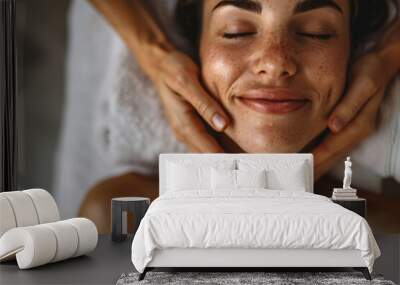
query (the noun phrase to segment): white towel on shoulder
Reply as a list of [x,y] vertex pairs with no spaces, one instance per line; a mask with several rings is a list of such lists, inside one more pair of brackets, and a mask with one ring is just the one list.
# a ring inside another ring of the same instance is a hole
[[367,168],[381,177],[393,177],[400,183],[400,75],[393,82],[388,91],[380,109],[380,118],[377,131],[357,147],[351,154],[353,160]]

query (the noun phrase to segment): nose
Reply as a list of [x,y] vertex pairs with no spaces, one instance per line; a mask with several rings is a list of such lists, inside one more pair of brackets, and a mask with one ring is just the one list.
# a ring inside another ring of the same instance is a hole
[[272,80],[276,80],[288,78],[296,74],[297,70],[297,66],[293,59],[289,46],[284,41],[273,42],[269,41],[269,42],[261,44],[259,51],[255,59],[253,67],[253,72],[257,75],[261,75],[268,78]]

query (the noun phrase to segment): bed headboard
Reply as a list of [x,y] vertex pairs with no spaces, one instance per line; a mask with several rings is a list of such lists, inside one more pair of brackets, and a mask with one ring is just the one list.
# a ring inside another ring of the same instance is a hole
[[296,153],[292,154],[265,154],[257,153],[253,154],[241,153],[237,154],[225,153],[214,153],[210,154],[196,153],[168,153],[159,155],[159,195],[166,193],[167,161],[174,161],[179,162],[186,161],[197,164],[198,163],[212,163],[219,160],[232,160],[232,162],[239,159],[253,160],[265,160],[278,163],[281,162],[299,162],[304,161],[308,170],[305,175],[307,176],[308,184],[306,191],[313,193],[314,178],[313,177],[313,155],[309,153],[299,154]]

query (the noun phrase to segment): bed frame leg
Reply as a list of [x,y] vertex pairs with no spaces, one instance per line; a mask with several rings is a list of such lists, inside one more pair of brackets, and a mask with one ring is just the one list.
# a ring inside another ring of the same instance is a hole
[[358,267],[353,269],[356,269],[354,270],[360,271],[362,272],[365,278],[366,279],[368,280],[372,280],[371,276],[367,267]]
[[140,281],[144,279],[146,274],[148,270],[148,268],[146,267],[143,272],[139,274],[138,281]]

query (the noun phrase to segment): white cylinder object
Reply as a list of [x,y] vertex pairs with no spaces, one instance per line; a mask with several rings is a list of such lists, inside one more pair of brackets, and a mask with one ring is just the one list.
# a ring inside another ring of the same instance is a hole
[[5,259],[11,255],[16,255],[17,262],[20,269],[26,269],[39,266],[51,262],[56,254],[57,243],[55,234],[52,230],[41,225],[35,225],[37,226],[22,227],[18,227],[10,230],[5,233],[0,240],[0,260]]
[[26,269],[78,256],[85,254],[95,249],[98,239],[97,229],[93,222],[84,218],[76,218],[68,220],[51,223],[25,227],[19,227],[8,230],[0,239],[0,261],[4,261],[16,258],[20,269]]
[[65,220],[66,223],[69,223],[74,226],[78,233],[78,237],[79,239],[78,244],[78,248],[74,256],[74,257],[82,255],[87,253],[91,251],[96,247],[98,239],[98,234],[97,229],[94,223],[88,219],[84,218],[72,218],[74,219]]
[[55,256],[51,262],[55,262],[73,257],[78,247],[78,234],[74,227],[69,223],[62,221],[57,222],[44,224],[41,226],[47,227],[53,231],[56,236],[57,246]]
[[8,199],[0,195],[0,238],[4,233],[10,229],[14,228],[17,226],[15,216],[12,208]]
[[5,197],[9,201],[14,213],[17,227],[22,227],[36,225],[39,223],[38,216],[33,201],[29,195],[20,191],[12,191],[10,192],[4,192],[0,193],[0,197],[1,196]]
[[58,208],[56,203],[52,196],[46,190],[40,189],[29,189],[21,192],[28,194],[31,198],[33,202],[36,209],[37,215],[38,213],[39,224],[54,222],[60,220],[60,216]]

